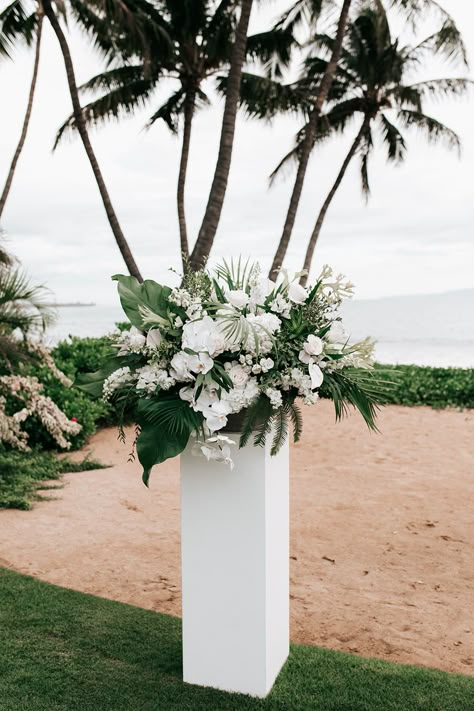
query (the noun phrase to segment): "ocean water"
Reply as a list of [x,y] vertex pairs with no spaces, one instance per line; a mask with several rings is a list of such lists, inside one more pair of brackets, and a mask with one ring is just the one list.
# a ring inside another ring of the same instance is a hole
[[[356,300],[347,302],[343,309],[344,324],[352,340],[360,340],[369,335],[376,340],[376,358],[382,363],[427,365],[438,366],[474,367],[474,289],[463,290],[437,294],[393,297],[370,300]],[[48,332],[48,342],[52,344],[70,335],[85,336],[100,336],[112,331],[115,321],[126,320],[120,306],[95,306],[68,306],[59,308],[57,324]]]

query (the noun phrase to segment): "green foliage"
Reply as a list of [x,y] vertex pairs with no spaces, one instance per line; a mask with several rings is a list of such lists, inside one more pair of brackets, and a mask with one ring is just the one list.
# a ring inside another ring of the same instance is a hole
[[2,622],[2,643],[0,647],[0,695],[2,711],[338,711],[467,711],[474,708],[474,680],[467,676],[361,657],[312,646],[291,645],[290,655],[269,697],[260,699],[182,683],[181,621],[174,617],[57,587],[4,569],[0,571],[0,618]]
[[[166,286],[162,286],[152,280],[145,280],[142,284],[133,276],[116,275],[111,278],[118,282],[118,291],[123,309],[130,321],[136,328],[143,329],[146,324],[150,325],[149,318],[156,317],[156,321],[152,321],[152,323],[159,323],[166,320],[168,315],[168,299],[171,293],[172,289]],[[151,312],[145,316],[144,311],[144,307]]]
[[188,403],[175,394],[166,395],[162,394],[159,398],[139,399],[137,406],[137,423],[141,430],[136,442],[138,458],[144,469],[142,478],[146,486],[148,484],[150,473],[153,466],[178,455],[184,450],[188,442],[191,432],[201,429],[203,420],[202,414],[194,411]]
[[42,482],[60,480],[63,473],[76,472],[105,468],[101,463],[87,458],[74,462],[67,458],[58,458],[51,454],[37,452],[27,453],[12,451],[6,451],[0,448],[0,508],[15,508],[25,510],[30,509],[34,501],[45,498],[39,493],[43,490],[48,490],[60,488],[61,484],[44,486]]
[[474,369],[429,367],[412,365],[376,365],[376,372],[377,378],[390,383],[390,387],[382,397],[382,403],[411,406],[424,405],[439,408],[453,407],[462,409],[467,408],[474,408]]

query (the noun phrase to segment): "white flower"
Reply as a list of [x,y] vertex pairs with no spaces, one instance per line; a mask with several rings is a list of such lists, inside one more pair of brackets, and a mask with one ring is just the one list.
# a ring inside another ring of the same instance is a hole
[[343,325],[341,321],[334,321],[331,326],[325,338],[332,344],[344,344],[347,340],[347,336],[344,330]]
[[232,469],[234,465],[230,455],[231,451],[229,447],[236,444],[232,439],[222,435],[215,435],[212,437],[206,438],[205,442],[201,442],[197,441],[192,448],[192,453],[195,455],[205,456],[208,461],[214,461],[226,463]]
[[278,409],[282,404],[282,395],[280,391],[274,388],[269,387],[265,390],[265,394],[269,399],[273,409]]
[[299,359],[302,363],[306,364],[310,363],[312,359],[310,355],[304,350],[299,351]]
[[311,380],[311,385],[312,389],[318,388],[322,383],[324,378],[323,373],[321,369],[318,365],[313,362],[310,362],[308,367]]
[[134,326],[132,326],[129,332],[129,336],[128,340],[129,346],[132,351],[138,350],[144,346],[146,342],[146,339],[142,332]]
[[263,306],[267,298],[271,293],[275,287],[275,283],[267,278],[261,277],[251,286],[249,303],[249,307],[254,311],[259,307]]
[[161,333],[158,329],[153,329],[148,332],[146,339],[146,343],[147,347],[152,348],[158,348],[163,341],[163,337]]
[[214,364],[213,359],[206,353],[204,352],[197,355],[190,355],[186,354],[188,361],[188,367],[191,372],[196,373],[200,373],[205,374],[211,370]]
[[229,403],[222,400],[221,401],[215,402],[208,408],[204,409],[203,414],[206,420],[206,424],[211,432],[214,432],[224,427],[227,423],[227,415],[231,413],[232,409]]
[[186,323],[183,328],[182,347],[190,349],[197,353],[202,352],[206,352],[212,357],[222,352],[225,347],[225,339],[223,334],[214,320],[210,316],[206,316],[199,320]]
[[249,301],[249,297],[247,293],[243,290],[227,290],[225,294],[228,302],[233,306],[240,309],[245,307]]
[[245,384],[249,380],[249,376],[240,363],[233,363],[226,369],[227,373],[232,381],[234,387],[239,387]]
[[288,298],[293,302],[297,304],[304,304],[308,296],[308,291],[298,283],[295,281],[290,284],[288,292]]
[[176,380],[180,381],[193,380],[194,377],[190,371],[189,364],[189,357],[187,353],[181,351],[173,356],[170,364],[171,368],[171,373]]
[[256,375],[261,373],[262,372],[262,368],[260,364],[254,364],[252,367],[251,372]]
[[168,297],[171,302],[181,307],[186,308],[191,304],[191,296],[189,292],[185,289],[174,289]]
[[291,303],[285,299],[280,293],[275,298],[270,304],[271,310],[277,313],[281,314],[282,317],[287,319],[290,317],[291,307]]
[[314,335],[309,335],[307,339],[304,344],[303,348],[306,353],[312,356],[316,356],[320,355],[323,351],[323,341],[318,337]]
[[107,401],[110,397],[119,387],[133,381],[133,375],[129,367],[125,366],[116,370],[106,378],[103,384],[103,399]]
[[260,364],[262,372],[265,373],[272,369],[274,366],[274,361],[270,358],[263,358],[260,360]]
[[138,369],[137,370],[138,380],[136,386],[137,390],[144,390],[149,393],[153,393],[158,386],[164,390],[167,390],[175,384],[175,379],[169,376],[166,370],[163,369],[156,365],[150,364]]

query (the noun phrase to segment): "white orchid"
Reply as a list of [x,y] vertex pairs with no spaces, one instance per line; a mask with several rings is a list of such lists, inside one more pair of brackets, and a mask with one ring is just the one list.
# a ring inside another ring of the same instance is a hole
[[311,380],[311,385],[313,390],[320,387],[322,383],[324,378],[323,373],[320,367],[315,363],[311,361],[308,367],[309,373]]

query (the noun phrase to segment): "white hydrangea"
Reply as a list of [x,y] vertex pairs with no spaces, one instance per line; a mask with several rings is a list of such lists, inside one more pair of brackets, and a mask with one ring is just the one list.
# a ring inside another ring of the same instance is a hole
[[176,382],[174,378],[170,376],[166,370],[154,364],[150,364],[138,369],[137,370],[138,380],[136,386],[137,390],[143,390],[149,393],[153,393],[159,385],[162,390],[167,390],[174,386]]
[[281,329],[281,321],[274,313],[261,313],[259,314],[248,314],[245,318],[250,326],[247,339],[245,343],[245,349],[250,353],[256,355],[258,353],[264,354],[268,353],[272,350],[274,342],[273,335]]
[[265,390],[265,394],[269,399],[273,409],[277,410],[281,406],[283,401],[282,399],[282,395],[281,391],[275,388],[270,387]]
[[141,353],[147,344],[147,338],[139,329],[133,326],[128,331],[124,331],[120,336],[117,342],[119,349],[118,355],[121,356],[130,353]]

